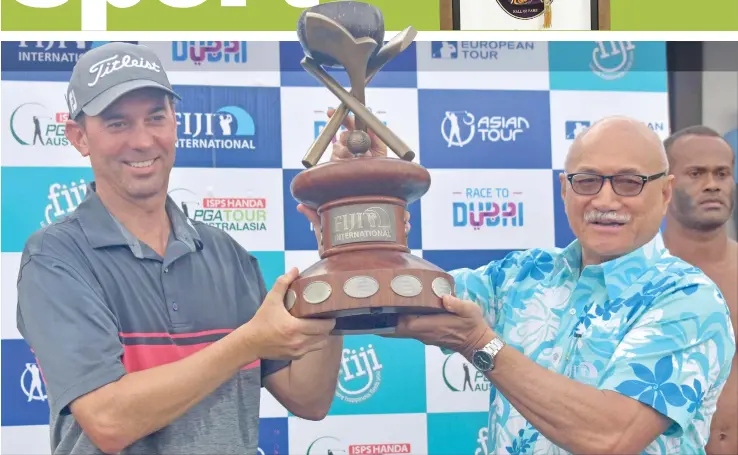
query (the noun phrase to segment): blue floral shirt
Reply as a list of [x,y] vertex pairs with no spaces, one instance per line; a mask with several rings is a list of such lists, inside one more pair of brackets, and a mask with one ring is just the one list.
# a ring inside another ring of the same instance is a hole
[[[564,249],[515,251],[500,260],[474,270],[464,269],[452,271],[458,297],[477,302],[483,309],[488,323],[509,345],[548,369],[599,389],[615,391],[650,405],[673,421],[673,425],[644,451],[649,454],[701,454],[708,439],[711,419],[720,393],[728,376],[736,346],[727,306],[716,285],[698,269],[673,256],[665,249],[661,235],[657,234],[649,243],[625,256],[580,270],[581,248],[577,240]],[[499,393],[491,386],[489,428],[486,442],[477,453],[492,454],[546,454],[567,453],[546,439]]]

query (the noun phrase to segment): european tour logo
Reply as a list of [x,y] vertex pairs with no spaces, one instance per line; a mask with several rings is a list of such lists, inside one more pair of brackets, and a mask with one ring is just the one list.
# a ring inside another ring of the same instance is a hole
[[[2,30],[7,31],[170,31],[178,30],[211,31],[246,30],[252,31],[295,30],[298,18],[304,9],[333,0],[104,0],[2,0]],[[363,0],[383,10],[386,30],[401,30],[410,25],[419,30],[435,31],[440,29],[440,13],[437,7],[437,0]]]

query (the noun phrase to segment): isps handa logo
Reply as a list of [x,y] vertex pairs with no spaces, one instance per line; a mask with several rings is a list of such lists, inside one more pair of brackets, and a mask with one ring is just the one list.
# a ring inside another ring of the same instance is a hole
[[448,147],[463,147],[475,140],[485,143],[515,142],[532,127],[527,117],[519,116],[478,115],[468,110],[462,111],[446,111],[441,123],[441,133],[446,142]]
[[70,145],[65,135],[65,124],[68,118],[68,112],[61,112],[55,111],[40,103],[35,102],[23,103],[11,112],[9,121],[10,125],[10,133],[17,143],[23,146],[52,147],[65,147]]
[[350,404],[360,403],[370,398],[379,389],[382,379],[382,365],[372,344],[368,344],[357,349],[347,348],[343,349],[336,394],[339,399]]
[[181,149],[210,149],[233,150],[256,150],[256,144],[253,136],[256,130],[254,120],[248,112],[239,106],[222,106],[213,112],[177,112],[176,116],[178,127],[178,142],[177,147]]
[[359,443],[357,442],[347,443],[338,438],[330,436],[325,436],[317,439],[310,444],[305,455],[384,455],[407,454],[411,454],[411,444],[406,442],[402,443],[384,442],[386,443]]
[[49,203],[45,206],[43,219],[40,223],[41,227],[47,226],[62,217],[71,214],[83,201],[87,193],[88,188],[84,178],[78,181],[74,181],[67,183],[61,183],[55,182],[49,185],[48,196],[47,196]]
[[453,191],[452,196],[452,206],[453,226],[463,228],[470,226],[476,231],[485,228],[520,228],[524,226],[524,213],[523,192],[503,187],[492,187],[488,188],[466,188],[462,191]]
[[178,188],[170,191],[169,195],[182,210],[186,216],[194,221],[199,221],[228,232],[257,231],[267,231],[267,198],[253,197],[229,197],[210,195],[201,196],[186,188]]
[[463,356],[455,352],[444,349],[440,349],[446,357],[442,365],[442,375],[445,386],[452,392],[485,392],[489,391],[490,382],[484,375],[466,361]]

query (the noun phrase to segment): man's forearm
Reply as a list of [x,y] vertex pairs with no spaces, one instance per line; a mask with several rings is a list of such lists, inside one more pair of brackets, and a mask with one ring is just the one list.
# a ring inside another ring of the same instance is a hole
[[572,453],[601,453],[614,452],[624,448],[617,445],[627,441],[619,440],[623,430],[636,421],[637,410],[629,403],[621,401],[630,399],[580,383],[542,367],[512,347],[506,345],[496,357],[494,371],[485,374],[501,394],[505,396],[521,415],[548,439],[558,446]]
[[117,381],[77,400],[72,406],[72,411],[76,412],[75,407],[85,414],[78,417],[91,438],[100,449],[109,453],[118,452],[138,440],[168,425],[186,412],[237,373],[240,368],[258,359],[256,350],[249,345],[242,335],[232,333],[200,351],[176,362],[129,374]]
[[337,383],[336,379],[339,371],[343,347],[343,336],[335,336],[330,339],[326,347],[318,351],[311,352],[300,359],[291,363],[289,367],[289,393],[291,404],[290,408],[294,409],[293,413],[302,415],[307,418],[320,419],[327,413],[332,403]]

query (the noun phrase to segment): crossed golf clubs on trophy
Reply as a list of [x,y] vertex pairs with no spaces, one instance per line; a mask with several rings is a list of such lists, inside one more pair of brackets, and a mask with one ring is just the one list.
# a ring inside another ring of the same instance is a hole
[[[301,163],[307,168],[315,166],[339,130],[350,110],[355,114],[355,130],[349,133],[346,146],[353,155],[362,155],[370,149],[370,139],[366,131],[370,129],[401,159],[412,162],[416,153],[365,107],[365,88],[382,67],[410,46],[417,34],[413,27],[408,27],[378,49],[384,37],[382,18],[372,6],[361,2],[342,1],[319,5],[304,11],[298,24],[298,33],[305,55],[301,63],[304,69],[329,89],[342,102],[308,150]],[[351,93],[344,89],[322,66],[345,69],[351,85]],[[344,25],[360,30],[358,34],[379,36],[379,42],[370,36],[356,36]],[[336,18],[328,17],[324,12],[328,12]]]

